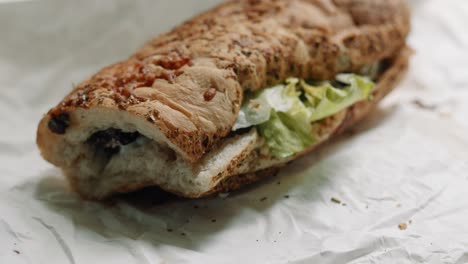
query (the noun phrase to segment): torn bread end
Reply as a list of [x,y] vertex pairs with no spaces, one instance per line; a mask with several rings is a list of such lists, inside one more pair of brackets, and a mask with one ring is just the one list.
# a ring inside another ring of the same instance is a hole
[[[52,163],[62,168],[70,180],[74,189],[86,198],[95,199],[102,199],[116,192],[129,192],[145,186],[159,186],[165,190],[185,196],[196,197],[210,190],[214,176],[222,178],[234,170],[247,170],[240,165],[253,149],[257,141],[257,135],[255,130],[225,140],[215,149],[206,154],[200,161],[195,164],[188,162],[180,155],[161,137],[157,133],[145,129],[144,120],[141,124],[139,119],[123,111],[110,111],[106,109],[78,109],[69,113],[70,125],[67,129],[67,133],[60,135],[51,131],[47,124],[49,118],[44,118],[38,130],[38,143],[41,147],[43,156]],[[43,139],[48,136],[48,140]]]

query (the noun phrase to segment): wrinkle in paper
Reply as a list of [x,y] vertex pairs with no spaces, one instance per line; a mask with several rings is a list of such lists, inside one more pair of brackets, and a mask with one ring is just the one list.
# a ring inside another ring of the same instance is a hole
[[[416,52],[407,78],[370,118],[346,135],[314,154],[294,163],[282,171],[279,176],[239,192],[218,198],[193,201],[181,200],[163,201],[160,196],[147,191],[132,198],[119,198],[111,203],[96,203],[82,200],[69,190],[61,172],[41,159],[34,143],[37,122],[45,112],[69,91],[71,87],[103,66],[124,58],[148,39],[219,1],[142,1],[132,2],[120,1],[82,1],[78,2],[40,1],[0,4],[0,121],[0,263],[294,263],[468,263],[468,200],[465,193],[468,188],[468,65],[468,41],[464,25],[468,24],[468,2],[461,0],[411,1],[413,10],[413,29],[409,41]],[[398,228],[401,223],[407,225],[405,231]],[[338,198],[342,203],[332,202],[330,198]]]

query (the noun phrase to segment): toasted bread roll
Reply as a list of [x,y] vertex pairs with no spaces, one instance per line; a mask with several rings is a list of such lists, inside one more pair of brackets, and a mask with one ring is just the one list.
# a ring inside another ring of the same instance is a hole
[[[185,197],[200,197],[224,190],[235,189],[268,174],[274,169],[304,154],[364,117],[383,96],[393,89],[407,66],[409,55],[405,42],[409,29],[409,12],[404,0],[242,0],[228,1],[188,21],[169,32],[153,39],[128,59],[105,68],[81,83],[40,121],[37,136],[37,142],[45,159],[63,169],[75,189],[86,198],[101,199],[117,192],[128,192],[147,186],[157,186]],[[283,82],[289,77],[318,80],[331,80],[337,73],[358,71],[364,66],[386,60],[387,66],[379,75],[373,101],[361,102],[321,121],[319,141],[300,153],[284,159],[275,158],[261,153],[264,141],[254,128],[242,133],[232,133],[245,93],[259,90]]]

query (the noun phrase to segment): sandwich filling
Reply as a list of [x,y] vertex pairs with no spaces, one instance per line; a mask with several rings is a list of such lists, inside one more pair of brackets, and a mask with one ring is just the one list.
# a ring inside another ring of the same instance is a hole
[[233,132],[245,128],[256,127],[261,137],[265,139],[270,154],[277,158],[285,158],[302,151],[316,142],[313,131],[313,127],[317,122],[335,114],[362,100],[370,100],[371,94],[375,84],[370,78],[354,74],[338,74],[334,81],[308,82],[295,78],[290,78],[284,83],[255,93],[247,94],[245,102],[241,108],[238,118],[233,128]]
[[[371,99],[372,91],[375,85],[371,79],[362,75],[352,74],[338,74],[333,81],[308,82],[297,78],[289,78],[284,83],[253,93],[246,94],[245,99],[232,130],[236,132],[256,128],[260,137],[264,139],[266,150],[273,158],[287,158],[305,149],[318,141],[314,132],[321,125],[320,121],[336,114],[359,101]],[[125,132],[119,129],[112,128],[105,130],[99,131],[91,135],[85,143],[94,149],[96,157],[104,158],[106,163],[128,145],[133,145],[139,138],[146,138],[138,132]]]

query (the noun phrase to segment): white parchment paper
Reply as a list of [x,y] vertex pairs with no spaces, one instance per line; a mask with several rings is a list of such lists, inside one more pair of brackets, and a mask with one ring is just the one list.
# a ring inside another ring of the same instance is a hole
[[277,177],[226,197],[194,201],[172,200],[164,202],[150,190],[130,198],[118,198],[115,202],[105,204],[83,201],[70,192],[60,172],[42,160],[35,145],[35,133],[38,120],[70,90],[73,85],[104,66],[124,58],[150,38],[218,2],[214,0],[64,1],[0,2],[0,263],[279,263],[468,263],[468,0],[420,0],[411,2],[414,16],[410,42],[416,51],[409,74],[398,90],[393,93],[369,119],[344,136],[312,155],[291,164]]

